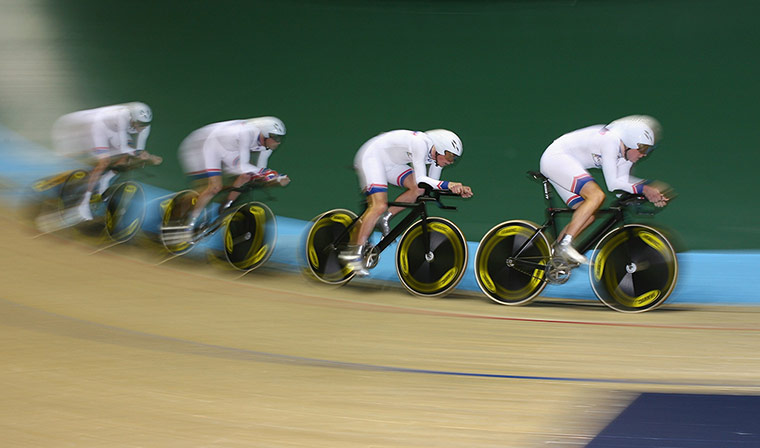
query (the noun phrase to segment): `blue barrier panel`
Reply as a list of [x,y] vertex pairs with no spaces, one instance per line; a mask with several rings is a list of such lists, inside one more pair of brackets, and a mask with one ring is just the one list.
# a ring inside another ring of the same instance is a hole
[[[691,251],[678,254],[680,270],[678,284],[668,303],[753,305],[760,304],[760,293],[753,283],[756,268],[760,266],[760,251]],[[0,156],[3,162],[0,172],[0,180],[9,187],[3,190],[4,197],[18,199],[37,179],[81,166],[72,160],[58,157],[51,151],[33,144],[0,126]],[[308,229],[309,222],[277,215],[278,238],[270,261],[284,269],[298,270],[304,267],[301,244],[303,235]],[[575,299],[595,299],[589,281],[587,267],[580,267],[573,272],[569,281],[562,285],[548,285],[542,296]],[[159,232],[162,201],[170,198],[173,193],[144,183],[147,204],[146,215],[142,231],[156,238]],[[394,262],[396,242],[384,251],[377,266],[371,272],[367,279],[398,283]],[[469,258],[467,269],[458,289],[468,291],[479,291],[473,268],[477,242],[468,242]],[[187,256],[200,256],[207,250],[223,250],[221,235],[218,233],[198,244]],[[272,210],[277,213],[275,203]]]

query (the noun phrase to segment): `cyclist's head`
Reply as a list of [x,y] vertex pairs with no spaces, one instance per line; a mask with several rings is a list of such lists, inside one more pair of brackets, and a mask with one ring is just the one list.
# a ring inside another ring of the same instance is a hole
[[286,134],[286,128],[283,122],[279,118],[271,116],[264,116],[266,117],[261,117],[249,119],[248,122],[258,128],[265,139],[271,139],[271,142],[265,142],[265,146],[270,149],[275,149],[282,142],[283,138]]
[[620,139],[627,148],[634,149],[639,149],[646,148],[648,153],[662,138],[662,128],[659,122],[655,118],[645,115],[631,115],[615,120],[607,125],[606,128]]
[[150,107],[143,103],[139,102],[132,102],[125,105],[126,106],[130,116],[127,132],[131,134],[137,134],[150,125],[153,117]]
[[134,123],[143,125],[143,127],[148,125],[151,123],[153,116],[152,112],[149,106],[143,103],[139,102],[134,102],[126,104],[130,114],[130,120]]
[[454,132],[443,129],[432,129],[424,132],[433,142],[436,153],[446,158],[449,162],[453,162],[462,155],[463,148],[461,140]]

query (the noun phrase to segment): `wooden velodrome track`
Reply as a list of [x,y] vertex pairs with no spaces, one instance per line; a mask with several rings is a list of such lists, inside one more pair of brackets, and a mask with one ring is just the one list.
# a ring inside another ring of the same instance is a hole
[[177,259],[157,266],[160,254],[128,247],[117,247],[93,253],[96,247],[65,232],[33,238],[33,232],[14,218],[1,218],[2,286],[0,309],[1,367],[0,439],[5,447],[104,447],[127,446],[164,447],[479,447],[584,446],[640,392],[651,391],[745,394],[760,393],[760,315],[754,308],[668,306],[642,315],[622,315],[591,302],[547,300],[522,308],[498,307],[477,294],[422,300],[396,288],[356,284],[337,289],[321,287],[296,274],[263,268],[242,278],[217,266]]

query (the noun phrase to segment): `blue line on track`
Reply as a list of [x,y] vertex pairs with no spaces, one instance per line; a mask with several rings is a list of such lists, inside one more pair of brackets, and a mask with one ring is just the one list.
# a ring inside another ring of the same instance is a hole
[[733,388],[760,388],[760,384],[726,383],[703,381],[680,381],[577,377],[556,377],[552,376],[467,372],[447,370],[422,369],[349,362],[281,354],[210,344],[143,332],[85,320],[38,309],[6,300],[0,298],[0,305],[4,308],[0,316],[0,324],[11,326],[21,326],[25,329],[79,339],[146,350],[234,360],[238,361],[290,363],[307,366],[353,370],[480,378],[504,379],[509,380],[610,384],[650,385]]

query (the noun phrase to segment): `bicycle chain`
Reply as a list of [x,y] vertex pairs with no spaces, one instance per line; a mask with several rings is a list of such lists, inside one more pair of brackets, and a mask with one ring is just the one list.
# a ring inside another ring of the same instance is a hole
[[528,276],[552,284],[565,284],[569,279],[573,266],[561,259],[557,258],[551,257],[546,265],[544,265],[543,270],[546,274],[542,277],[539,277],[518,267],[518,263],[514,263],[514,258],[512,265],[507,267]]

